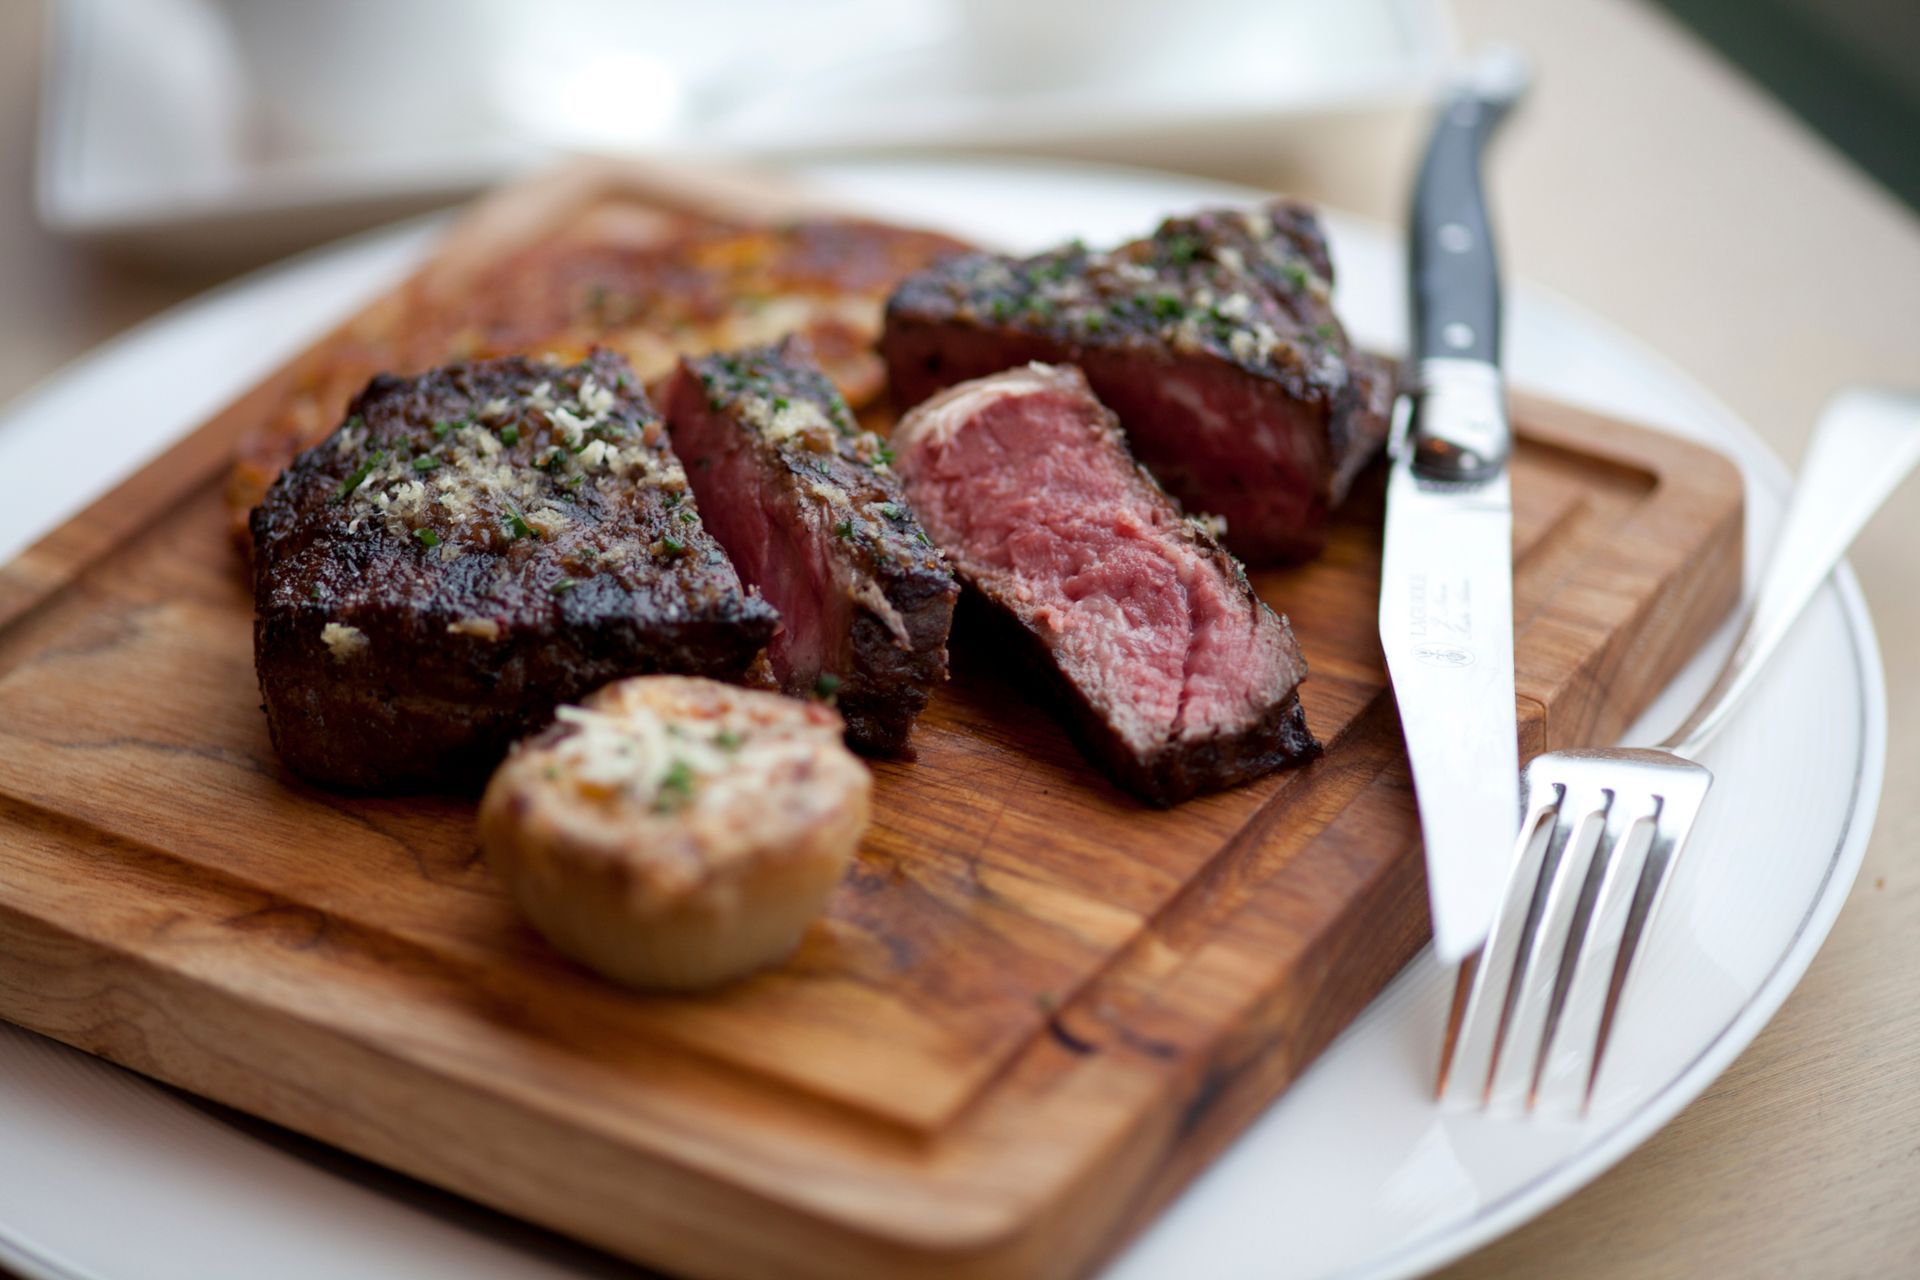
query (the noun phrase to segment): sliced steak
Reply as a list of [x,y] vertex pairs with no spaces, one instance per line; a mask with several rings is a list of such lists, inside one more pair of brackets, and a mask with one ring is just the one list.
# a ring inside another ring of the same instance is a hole
[[1074,726],[1087,749],[1124,785],[1162,806],[1259,775],[1318,753],[1296,693],[1306,668],[1287,622],[1256,597],[1241,568],[1202,522],[1183,515],[1131,457],[1115,421],[1075,369],[1032,365],[954,387],[908,413],[893,436],[909,496],[965,581],[1024,630],[1057,676]]
[[1331,306],[1332,269],[1323,235],[1311,210],[1289,202],[1252,210],[1204,212],[1164,222],[1151,236],[1100,254],[1077,244],[1022,260],[980,254],[958,255],[906,279],[889,300],[883,346],[896,404],[912,406],[942,387],[1035,360],[1080,366],[1097,396],[1117,413],[1135,453],[1188,508],[1225,518],[1227,546],[1259,564],[1305,559],[1322,549],[1329,513],[1385,439],[1390,392],[1385,364],[1354,352]]
[[888,461],[891,451],[877,435],[857,431],[847,406],[800,341],[682,362],[663,399],[675,447],[684,460],[709,527],[747,580],[779,610],[783,621],[768,651],[775,677],[788,694],[835,696],[853,746],[878,753],[904,750],[913,723],[947,672],[946,642],[959,587],[913,513]]
[[516,359],[447,366],[414,379],[377,376],[353,403],[343,426],[295,460],[253,512],[256,663],[274,746],[291,770],[321,784],[378,791],[479,782],[512,740],[550,720],[553,708],[623,676],[668,671],[738,679],[752,666],[776,628],[776,611],[744,589],[721,547],[707,533],[661,422],[621,358],[601,353],[569,368]]

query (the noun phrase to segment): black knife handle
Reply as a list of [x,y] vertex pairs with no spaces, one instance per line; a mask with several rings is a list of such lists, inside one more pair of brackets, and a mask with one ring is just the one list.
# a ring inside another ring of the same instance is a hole
[[1412,354],[1416,360],[1439,358],[1477,360],[1498,365],[1500,353],[1501,296],[1498,263],[1481,181],[1480,162],[1486,143],[1511,104],[1463,89],[1450,98],[1438,115],[1416,185],[1410,234],[1413,334]]

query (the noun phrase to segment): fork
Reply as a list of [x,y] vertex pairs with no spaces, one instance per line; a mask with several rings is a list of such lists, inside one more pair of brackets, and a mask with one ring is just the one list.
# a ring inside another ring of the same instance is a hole
[[1920,395],[1854,388],[1831,400],[1817,427],[1772,556],[1732,654],[1699,705],[1667,739],[1651,748],[1561,750],[1539,755],[1523,770],[1523,817],[1499,916],[1481,949],[1460,966],[1436,1091],[1445,1098],[1450,1081],[1480,1085],[1479,1103],[1490,1104],[1511,1046],[1538,1043],[1527,1081],[1526,1110],[1537,1107],[1546,1066],[1564,1043],[1586,1067],[1582,1111],[1589,1107],[1634,962],[1714,778],[1697,757],[1723,726],[1865,523],[1920,459]]

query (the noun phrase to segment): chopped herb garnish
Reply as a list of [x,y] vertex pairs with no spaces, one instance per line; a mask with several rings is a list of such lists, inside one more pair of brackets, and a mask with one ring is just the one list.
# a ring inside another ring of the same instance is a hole
[[783,411],[789,408],[790,402],[788,398],[783,396],[773,398],[773,409],[777,412]]
[[895,503],[889,502],[878,505],[878,509],[883,516],[889,520],[896,522],[904,522],[908,515],[906,509]]
[[731,730],[721,730],[713,739],[714,745],[725,751],[735,751],[741,746],[744,740],[742,735]]
[[1104,328],[1106,318],[1098,312],[1089,312],[1082,316],[1082,324],[1088,332],[1098,332]]
[[689,524],[696,523],[699,518],[697,513],[691,508],[686,508],[679,511],[678,518],[681,522]]
[[1336,336],[1338,331],[1336,326],[1329,322],[1322,322],[1315,325],[1313,333],[1323,340],[1332,340]]
[[567,491],[575,491],[583,484],[586,478],[585,474],[577,474],[567,480],[563,486]]
[[560,463],[566,455],[565,450],[557,446],[551,446],[540,459],[535,460],[534,465],[538,468],[550,471]]
[[1281,272],[1293,290],[1303,290],[1307,288],[1311,278],[1311,274],[1307,267],[1297,262],[1289,262],[1281,265]]
[[570,591],[578,585],[576,580],[570,577],[563,577],[555,582],[550,589],[553,595],[560,595]]
[[1012,312],[1012,305],[1005,297],[995,297],[989,305],[989,315],[993,320],[1000,321],[1009,318]]
[[691,767],[683,760],[673,760],[660,780],[653,806],[655,812],[671,812],[685,805],[691,798],[694,778]]
[[876,451],[875,456],[878,463],[885,465],[890,465],[895,461],[897,454],[889,445],[882,443]]
[[823,699],[831,699],[842,684],[841,678],[831,673],[821,672],[817,678],[812,689],[816,696]]
[[439,459],[430,455],[421,455],[413,459],[411,465],[413,470],[420,472],[432,471],[440,465]]
[[344,500],[350,496],[386,458],[386,451],[380,450],[373,453],[342,481],[335,494],[336,499]]
[[663,550],[666,554],[677,556],[685,553],[687,549],[685,543],[670,535],[663,535],[661,542]]
[[504,522],[504,526],[511,540],[532,536],[533,531],[520,512],[510,508]]
[[1170,261],[1177,265],[1186,265],[1195,260],[1200,248],[1198,240],[1191,236],[1179,235],[1169,239],[1167,243],[1167,255]]
[[455,428],[455,424],[451,421],[443,420],[434,423],[431,429],[435,438],[444,440]]
[[934,543],[924,529],[915,529],[915,538],[919,543],[928,547],[933,547]]
[[854,535],[854,527],[851,519],[845,519],[836,524],[834,531],[836,537],[846,540],[851,540]]
[[319,584],[315,582],[310,589],[310,598],[316,601],[322,599],[322,590]]
[[519,428],[512,423],[500,428],[499,437],[503,445],[512,446],[518,443],[520,438]]
[[667,492],[664,497],[664,504],[667,510],[671,511],[678,507],[684,499],[684,492],[676,490]]
[[1177,319],[1185,309],[1178,296],[1170,293],[1160,293],[1152,299],[1152,313],[1157,319]]
[[430,528],[422,527],[414,530],[412,536],[425,548],[431,550],[439,545],[440,539],[436,532]]

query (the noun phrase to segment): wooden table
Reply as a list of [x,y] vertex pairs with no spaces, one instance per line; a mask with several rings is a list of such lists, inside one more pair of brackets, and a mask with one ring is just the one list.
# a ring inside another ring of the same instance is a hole
[[[1723,63],[1654,11],[1616,0],[1459,0],[1464,36],[1515,40],[1538,60],[1540,87],[1503,142],[1496,183],[1509,271],[1555,288],[1639,335],[1723,398],[1785,458],[1796,460],[1825,397],[1852,380],[1920,386],[1920,223]],[[1885,1275],[1907,1273],[1920,1257],[1920,935],[1920,788],[1920,568],[1920,489],[1909,488],[1871,525],[1852,557],[1881,631],[1891,703],[1887,790],[1863,871],[1848,907],[1799,990],[1750,1049],[1696,1104],[1616,1169],[1539,1220],[1455,1266],[1448,1276]],[[213,283],[96,261],[47,237],[32,220],[30,175],[42,16],[29,4],[0,5],[0,402],[118,330]],[[1393,220],[1419,128],[1411,123],[1296,148],[1284,172],[1255,160],[1215,175],[1254,181]]]

